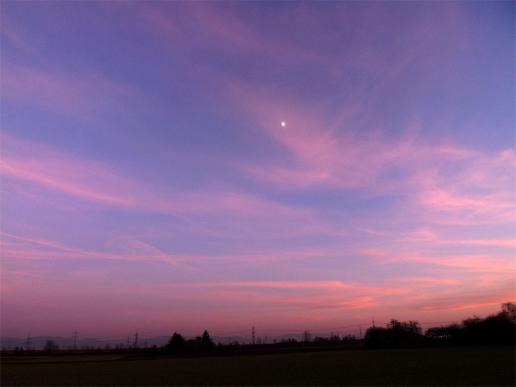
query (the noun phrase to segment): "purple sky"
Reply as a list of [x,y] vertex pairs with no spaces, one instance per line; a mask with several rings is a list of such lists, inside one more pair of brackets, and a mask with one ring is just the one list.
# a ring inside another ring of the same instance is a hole
[[495,312],[501,303],[515,299],[516,156],[514,118],[514,2],[236,2],[218,3],[130,2],[3,2],[1,8],[1,333],[6,336],[69,334],[76,329],[85,335],[168,334],[175,330],[192,335],[207,327],[215,334],[246,334],[254,323],[260,336],[300,330],[355,330],[374,319],[380,324],[391,318],[417,319],[426,324]]

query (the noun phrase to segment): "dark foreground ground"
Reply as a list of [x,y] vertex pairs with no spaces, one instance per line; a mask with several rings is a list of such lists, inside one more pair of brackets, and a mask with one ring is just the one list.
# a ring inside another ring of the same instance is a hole
[[514,347],[476,347],[472,348],[439,348],[384,350],[348,350],[324,352],[216,357],[181,358],[127,359],[121,357],[105,355],[25,358],[3,358],[1,364],[1,385],[77,386],[86,385],[253,385],[471,385],[515,385],[515,356]]

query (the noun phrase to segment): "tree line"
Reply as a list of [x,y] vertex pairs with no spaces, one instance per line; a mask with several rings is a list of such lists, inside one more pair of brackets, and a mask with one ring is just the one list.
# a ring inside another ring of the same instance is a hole
[[[206,330],[199,336],[188,339],[177,332],[173,333],[167,344],[161,347],[154,346],[147,348],[128,347],[124,348],[90,348],[86,352],[133,352],[155,354],[182,355],[194,355],[214,353],[221,353],[270,352],[280,350],[289,350],[341,348],[392,348],[434,346],[495,345],[514,345],[516,341],[516,303],[504,303],[499,312],[488,316],[484,318],[474,317],[463,320],[460,324],[452,324],[428,329],[424,334],[420,324],[416,321],[404,321],[392,320],[384,327],[371,327],[366,331],[363,339],[352,335],[343,336],[335,335],[328,337],[314,337],[306,330],[301,336],[301,341],[291,338],[285,339],[268,344],[260,342],[253,344],[234,342],[226,344],[216,344]],[[19,348],[8,352],[17,354],[27,353],[40,353],[71,352],[59,348],[53,341],[48,340],[43,351],[29,351]],[[78,352],[73,349],[72,353]]]
[[392,319],[386,327],[372,327],[367,330],[364,339],[365,346],[371,348],[410,347],[428,345],[440,346],[455,345],[514,345],[516,338],[516,303],[504,303],[500,312],[484,318],[476,317],[465,319],[462,323],[430,328],[423,336],[421,327],[417,321],[402,322]]
[[207,331],[194,339],[186,340],[179,333],[175,332],[170,339],[168,344],[164,347],[165,351],[171,354],[188,354],[212,352],[216,349],[222,351],[228,347],[253,349],[262,348],[261,349],[277,347],[304,348],[334,347],[343,348],[392,348],[430,346],[481,345],[514,345],[516,340],[516,303],[504,303],[500,312],[483,318],[474,317],[463,320],[462,323],[430,328],[424,335],[420,324],[416,321],[404,321],[392,320],[384,327],[370,327],[366,332],[363,340],[352,335],[342,337],[334,335],[330,337],[312,337],[308,331],[304,332],[300,341],[291,338],[270,344],[263,344],[255,345],[235,343],[215,346]]
[[172,354],[190,354],[205,353],[210,352],[214,350],[216,346],[206,329],[201,336],[198,336],[193,339],[185,339],[180,333],[174,332],[165,348],[166,351]]

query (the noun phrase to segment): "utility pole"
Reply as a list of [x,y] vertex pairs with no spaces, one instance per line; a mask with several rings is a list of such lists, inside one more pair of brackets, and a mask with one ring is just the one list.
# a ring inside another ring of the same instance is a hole
[[138,347],[138,332],[135,333],[134,348],[136,348]]
[[252,343],[254,346],[255,342],[255,327],[253,324],[252,329]]
[[130,334],[128,334],[127,339],[127,349],[131,348],[130,347]]
[[359,330],[360,333],[359,336],[361,339],[363,337],[362,334],[362,329],[360,325]]
[[372,327],[375,328],[375,322],[373,317],[372,322]]
[[73,341],[73,349],[76,350],[77,350],[77,344],[78,332],[76,331],[74,332]]

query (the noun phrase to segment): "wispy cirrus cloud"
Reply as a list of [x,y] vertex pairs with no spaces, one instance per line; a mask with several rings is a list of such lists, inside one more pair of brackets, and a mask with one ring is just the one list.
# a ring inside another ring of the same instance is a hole
[[[507,134],[513,117],[505,102],[514,93],[502,82],[511,75],[507,33],[512,28],[497,8],[445,4],[419,5],[328,3],[320,7],[298,2],[276,6],[256,4],[117,3],[55,7],[48,4],[26,6],[6,3],[3,19],[19,21],[2,29],[2,103],[7,112],[0,140],[1,207],[2,302],[9,307],[6,320],[11,331],[38,327],[101,329],[93,316],[102,316],[113,331],[145,327],[160,333],[182,328],[245,329],[255,323],[263,329],[307,329],[356,324],[399,318],[442,321],[495,311],[498,303],[513,299],[516,154]],[[42,324],[40,316],[61,316],[59,323]]]
[[303,211],[266,200],[254,195],[235,191],[175,191],[163,192],[157,185],[153,188],[147,183],[122,176],[107,165],[96,161],[84,160],[39,144],[20,140],[3,134],[2,139],[3,154],[0,163],[0,173],[4,176],[39,185],[75,198],[104,205],[136,210],[174,214],[210,214],[222,211],[237,214],[258,216],[267,216],[271,214],[300,215]]
[[126,248],[122,251],[99,251],[68,246],[58,242],[16,235],[4,232],[0,232],[0,245],[2,248],[2,259],[7,260],[62,260],[66,261],[85,260],[104,260],[127,261],[150,263],[154,263],[158,262],[169,264],[173,266],[181,266],[188,269],[188,258],[165,253],[161,250],[147,243],[136,240],[130,240],[126,242]]
[[[367,194],[403,197],[405,208],[409,205],[413,214],[419,213],[435,222],[458,223],[513,223],[516,208],[513,182],[516,177],[514,150],[510,148],[488,153],[445,142],[434,145],[422,136],[415,135],[421,129],[411,130],[397,139],[389,139],[380,132],[366,136],[358,136],[353,129],[353,117],[336,125],[325,117],[324,111],[311,106],[303,106],[302,102],[291,96],[283,98],[265,90],[257,91],[239,81],[234,81],[230,86],[233,102],[239,104],[243,110],[253,115],[262,133],[272,139],[286,152],[286,156],[269,163],[243,165],[243,171],[251,177],[275,187],[288,190],[318,188],[324,187],[328,190],[349,190],[358,189]],[[278,124],[284,119],[289,123],[284,128]],[[354,115],[365,112],[363,108]]]
[[134,100],[141,99],[141,95],[135,87],[125,84],[115,82],[96,73],[87,74],[9,63],[3,60],[1,73],[2,83],[2,98],[20,104],[44,109],[56,113],[81,117],[113,109],[117,106],[122,107],[122,101],[130,98]]

